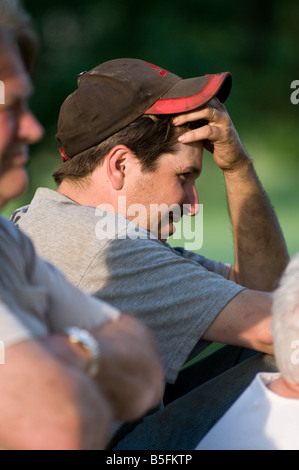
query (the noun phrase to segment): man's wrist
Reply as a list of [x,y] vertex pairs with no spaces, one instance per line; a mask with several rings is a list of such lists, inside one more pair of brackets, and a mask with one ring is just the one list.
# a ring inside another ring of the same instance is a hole
[[253,163],[251,159],[247,154],[244,150],[244,152],[236,161],[226,168],[222,169],[225,176],[231,176],[238,175],[238,177],[242,176],[242,175],[246,177],[253,169]]

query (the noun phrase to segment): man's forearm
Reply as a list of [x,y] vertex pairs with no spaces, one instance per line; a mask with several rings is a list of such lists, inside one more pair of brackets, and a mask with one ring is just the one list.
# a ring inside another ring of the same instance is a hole
[[237,282],[251,289],[270,291],[274,289],[289,259],[286,243],[274,211],[266,194],[259,181],[250,159],[248,158],[242,161],[238,168],[224,172],[233,231],[235,250],[235,266],[232,278]]
[[[45,341],[28,340],[7,348],[5,362],[1,369],[0,384],[1,401],[0,406],[1,419],[0,428],[0,448],[18,450],[59,450],[87,450],[104,448],[107,442],[112,421],[112,413],[108,402],[91,380],[78,367],[69,364],[75,364],[75,360],[67,360],[65,365],[61,357],[67,346],[65,338],[61,338],[64,344],[59,345],[60,337],[50,337]],[[57,347],[61,351],[53,354]]]
[[275,214],[267,197],[258,179],[250,159],[247,155],[224,105],[214,98],[207,106],[193,112],[183,114],[176,118],[175,125],[181,125],[185,123],[203,119],[208,121],[208,124],[192,130],[180,136],[179,140],[184,143],[203,141],[205,146],[213,155],[214,160],[217,165],[224,173],[227,190],[229,207],[232,223],[235,247],[235,267],[232,271],[231,279],[251,289],[269,291],[273,290],[289,259],[285,241]]
[[116,420],[124,421],[137,419],[150,409],[156,407],[160,402],[162,397],[164,384],[163,369],[152,336],[144,325],[138,320],[129,315],[122,315],[118,321],[112,324],[108,323],[92,333],[98,338],[101,350],[101,359],[99,372],[95,379],[104,395],[110,403]]
[[273,342],[273,337],[271,327],[272,318],[271,314],[272,298],[272,293],[256,291],[245,289],[235,296],[223,309],[215,319],[203,335],[203,339],[248,348],[268,354],[274,355]]
[[[100,355],[98,373],[93,377],[93,381],[106,399],[110,406],[114,419],[118,421],[136,420],[150,409],[158,405],[162,397],[164,383],[162,366],[152,336],[147,329],[141,322],[129,315],[122,315],[117,321],[108,323],[90,332],[99,343]],[[57,335],[42,341],[49,351],[64,363],[82,372],[86,372],[90,364],[90,356],[80,345],[70,342],[65,335]]]

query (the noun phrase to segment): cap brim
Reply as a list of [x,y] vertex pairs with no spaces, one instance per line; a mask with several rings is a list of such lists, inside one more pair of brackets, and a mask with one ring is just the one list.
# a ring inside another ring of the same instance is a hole
[[183,79],[179,81],[165,94],[150,107],[144,114],[174,114],[187,112],[203,106],[209,102],[215,95],[223,103],[228,97],[230,93],[232,84],[232,75],[228,72],[223,72],[223,73],[188,79]]

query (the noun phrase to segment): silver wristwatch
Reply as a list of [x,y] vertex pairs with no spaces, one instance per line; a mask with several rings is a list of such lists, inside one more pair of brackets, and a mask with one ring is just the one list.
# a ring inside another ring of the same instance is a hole
[[67,335],[68,339],[71,343],[78,344],[84,348],[88,352],[90,357],[90,361],[87,373],[92,377],[96,375],[99,369],[100,363],[100,350],[99,343],[87,330],[76,327],[68,327],[63,330],[63,333]]

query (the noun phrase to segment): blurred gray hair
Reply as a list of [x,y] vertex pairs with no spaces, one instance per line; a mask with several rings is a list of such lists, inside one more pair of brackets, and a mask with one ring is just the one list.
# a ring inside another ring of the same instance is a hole
[[299,384],[299,252],[291,260],[281,278],[279,286],[274,293],[272,309],[273,318],[272,323],[272,327],[274,342],[274,350],[278,368],[282,376],[289,382],[295,384]]
[[36,33],[32,24],[31,17],[25,10],[20,0],[0,0],[0,38],[2,42],[5,39],[15,44],[19,50],[21,56],[25,66],[29,73],[32,73],[35,63],[38,51],[38,42]]

